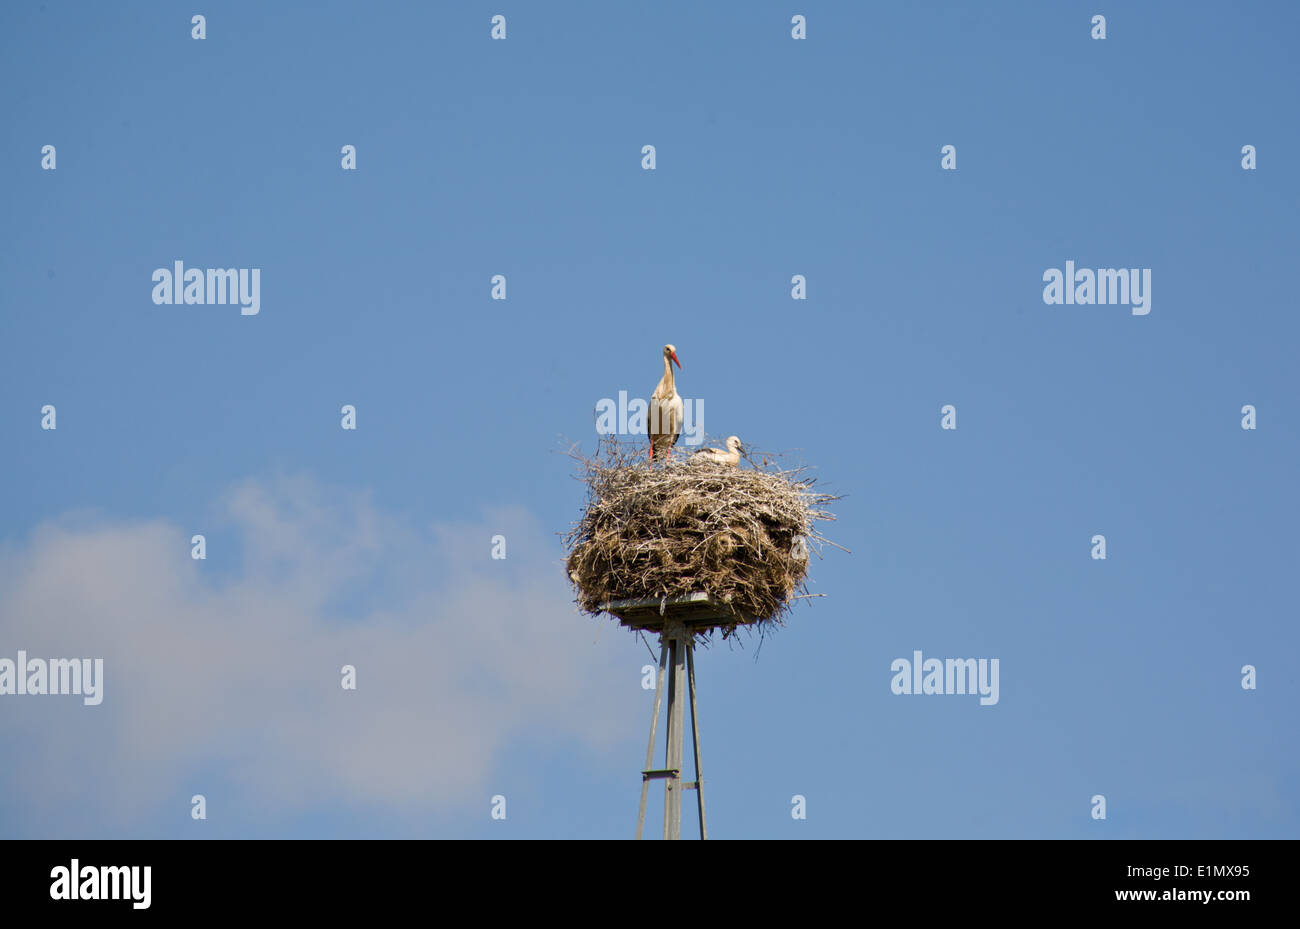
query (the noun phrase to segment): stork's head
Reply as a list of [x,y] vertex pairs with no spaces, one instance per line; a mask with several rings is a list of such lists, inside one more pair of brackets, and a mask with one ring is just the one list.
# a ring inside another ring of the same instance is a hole
[[730,452],[739,452],[744,450],[740,439],[736,436],[733,435],[728,437],[725,444]]
[[681,364],[676,355],[675,348],[672,344],[666,344],[664,347],[664,353],[665,359],[671,359],[671,361],[677,364],[678,368],[682,368]]

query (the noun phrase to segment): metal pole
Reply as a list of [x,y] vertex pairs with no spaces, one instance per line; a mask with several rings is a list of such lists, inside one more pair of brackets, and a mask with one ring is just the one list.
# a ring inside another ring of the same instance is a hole
[[700,834],[701,841],[707,839],[707,835],[703,794],[702,767],[700,756],[700,741],[699,737],[695,675],[693,656],[693,641],[689,641],[686,654],[689,673],[689,683],[692,731],[693,738],[695,762],[695,783],[698,807]]
[[[663,640],[661,647],[661,655],[659,661],[651,728],[644,770],[649,770],[653,762],[653,756],[657,732],[657,725],[661,707],[665,675],[665,670],[668,653],[667,640]],[[649,780],[643,774],[643,780],[636,833],[636,840],[641,839],[643,830],[649,786]]]
[[681,836],[681,799],[682,781],[681,776],[683,739],[685,672],[684,664],[687,647],[682,623],[665,624],[665,636],[669,642],[672,673],[669,680],[668,699],[668,742],[666,752],[666,768],[676,770],[678,775],[668,777],[666,781],[664,839],[677,841]]

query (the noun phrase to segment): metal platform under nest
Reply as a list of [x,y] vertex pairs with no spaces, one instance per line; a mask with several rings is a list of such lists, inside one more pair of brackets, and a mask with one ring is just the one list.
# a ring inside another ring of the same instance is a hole
[[704,592],[668,597],[618,600],[602,603],[599,608],[616,616],[624,627],[662,632],[666,623],[681,622],[690,632],[702,632],[708,629],[752,622],[751,617],[735,612],[726,604],[712,599]]
[[[665,786],[664,839],[681,839],[682,793],[695,790],[698,809],[700,838],[707,840],[694,664],[695,634],[747,621],[747,617],[733,612],[726,604],[711,599],[706,593],[696,592],[681,596],[607,601],[600,608],[616,616],[625,627],[659,633],[661,644],[649,741],[642,771],[642,784],[636,831],[637,840],[643,836],[650,781],[663,779]],[[683,780],[684,714],[689,704],[695,764],[695,780]],[[667,743],[663,768],[652,768],[661,709],[667,697]]]

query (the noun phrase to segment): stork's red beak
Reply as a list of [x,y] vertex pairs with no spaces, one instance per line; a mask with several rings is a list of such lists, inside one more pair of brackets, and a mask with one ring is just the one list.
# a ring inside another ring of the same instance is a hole
[[675,353],[676,352],[671,353],[671,357],[674,363],[676,363],[680,370],[682,366]]

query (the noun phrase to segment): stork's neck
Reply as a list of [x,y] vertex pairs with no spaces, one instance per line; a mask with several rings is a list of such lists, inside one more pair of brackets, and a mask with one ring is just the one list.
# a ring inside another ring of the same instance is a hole
[[672,362],[670,356],[666,355],[664,357],[665,369],[664,382],[670,394],[675,393],[675,381],[672,366]]

